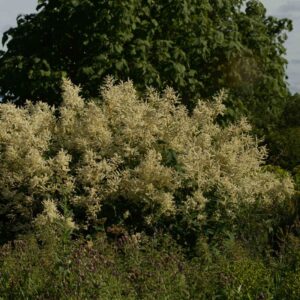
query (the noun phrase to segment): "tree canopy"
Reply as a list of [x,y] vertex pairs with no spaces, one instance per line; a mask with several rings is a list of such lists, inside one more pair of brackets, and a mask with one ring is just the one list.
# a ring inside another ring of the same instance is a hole
[[246,111],[254,123],[261,127],[274,121],[279,115],[288,92],[285,71],[286,62],[284,42],[286,38],[286,31],[291,30],[291,21],[267,16],[266,10],[261,2],[256,0],[220,0],[216,1],[202,0],[129,0],[125,1],[73,0],[38,0],[37,13],[18,17],[17,26],[5,32],[2,41],[8,49],[0,53],[0,93],[5,101],[12,100],[18,104],[24,104],[27,98],[33,101],[41,100],[56,105],[61,102],[60,87],[62,76],[67,76],[76,84],[81,84],[84,97],[95,97],[104,77],[109,74],[120,80],[132,79],[141,91],[147,86],[152,86],[160,90],[169,85],[179,92],[183,101],[189,108],[193,108],[197,97],[209,97],[222,88],[230,89],[233,98],[231,115],[238,110]]

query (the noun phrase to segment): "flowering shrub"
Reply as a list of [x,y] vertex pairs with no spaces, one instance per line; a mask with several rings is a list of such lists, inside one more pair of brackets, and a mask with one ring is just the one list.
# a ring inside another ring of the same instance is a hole
[[153,228],[160,223],[180,215],[186,224],[206,224],[208,218],[220,219],[225,216],[233,221],[241,206],[259,202],[263,206],[284,201],[293,194],[293,183],[288,176],[280,178],[262,168],[266,154],[266,149],[258,146],[258,141],[250,135],[250,126],[244,118],[238,123],[223,128],[216,123],[217,117],[223,114],[225,108],[222,102],[227,95],[222,91],[211,102],[199,101],[191,115],[180,103],[175,91],[168,87],[162,95],[150,88],[142,100],[130,81],[116,85],[113,79],[108,78],[102,88],[100,100],[85,102],[79,95],[80,89],[67,80],[63,82],[63,104],[56,110],[44,103],[33,104],[29,102],[21,108],[11,104],[0,104],[0,203],[1,235],[26,230],[39,213],[43,212],[43,203],[60,214],[66,206],[73,212],[76,226],[86,228],[97,223],[100,218],[106,218],[107,223],[124,223],[136,227],[146,226]]

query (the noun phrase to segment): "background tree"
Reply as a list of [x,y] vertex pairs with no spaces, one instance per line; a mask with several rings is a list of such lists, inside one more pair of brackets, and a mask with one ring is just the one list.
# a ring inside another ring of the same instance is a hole
[[18,17],[17,26],[5,32],[2,42],[8,49],[0,54],[0,94],[4,97],[4,101],[12,100],[21,105],[26,99],[46,101],[51,104],[60,104],[60,83],[62,75],[67,75],[74,83],[82,86],[84,96],[95,97],[103,79],[108,73],[121,80],[132,79],[141,90],[150,85],[160,90],[167,85],[174,87],[181,95],[184,103],[191,109],[194,105],[196,97],[208,97],[222,88],[230,89],[231,95],[227,104],[232,108],[227,115],[233,119],[238,112],[246,113],[259,128],[271,126],[277,120],[288,93],[285,71],[286,64],[284,43],[287,30],[291,30],[291,22],[286,19],[278,19],[266,16],[266,11],[261,1],[231,0],[206,1],[188,0],[131,0],[125,1],[67,0],[38,0],[37,13]]

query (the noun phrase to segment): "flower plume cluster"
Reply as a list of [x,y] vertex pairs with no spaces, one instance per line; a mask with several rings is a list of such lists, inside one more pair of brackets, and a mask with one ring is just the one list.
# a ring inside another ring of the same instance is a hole
[[86,227],[96,221],[103,211],[103,206],[115,203],[121,203],[120,213],[130,215],[133,207],[139,209],[139,214],[145,223],[150,224],[162,218],[180,213],[196,216],[196,220],[203,223],[207,216],[206,208],[213,194],[230,214],[241,205],[255,203],[259,201],[264,205],[284,200],[293,194],[293,183],[289,177],[279,178],[262,168],[266,154],[265,148],[259,147],[257,141],[249,132],[251,128],[245,119],[224,128],[217,124],[216,118],[226,110],[222,102],[227,95],[222,91],[210,102],[200,101],[191,114],[179,102],[178,95],[169,87],[161,94],[149,88],[143,99],[138,95],[131,81],[116,84],[112,78],[108,78],[101,89],[101,100],[85,101],[80,96],[80,89],[67,80],[63,82],[63,103],[59,108],[55,109],[43,103],[33,104],[29,102],[22,108],[9,104],[0,104],[0,209],[1,228],[5,229],[10,224],[15,232],[24,224],[30,223],[42,209],[42,204],[55,209],[57,216],[61,216],[57,209],[65,202],[74,210],[74,219]]

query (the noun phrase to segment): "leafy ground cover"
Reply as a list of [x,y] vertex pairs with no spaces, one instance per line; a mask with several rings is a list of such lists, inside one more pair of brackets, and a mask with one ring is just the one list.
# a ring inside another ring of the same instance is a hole
[[169,236],[158,234],[150,238],[144,235],[128,235],[121,238],[109,241],[105,235],[100,233],[92,239],[79,238],[75,240],[65,235],[60,236],[47,233],[47,242],[31,235],[2,246],[0,252],[0,299],[7,299],[189,299],[299,299],[300,295],[299,279],[300,275],[300,257],[299,240],[290,241],[289,248],[275,256],[250,253],[241,243],[231,240],[224,241],[221,247],[213,247],[202,241],[198,248],[198,254],[188,258],[183,248],[179,247]]

